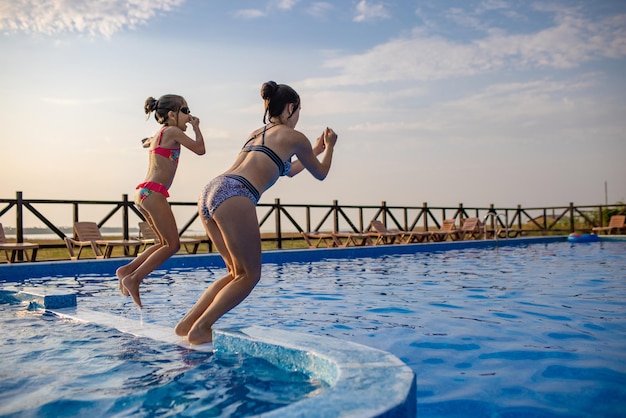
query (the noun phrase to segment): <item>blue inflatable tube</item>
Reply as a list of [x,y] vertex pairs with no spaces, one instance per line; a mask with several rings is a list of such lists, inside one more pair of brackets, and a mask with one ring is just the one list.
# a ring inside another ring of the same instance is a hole
[[598,240],[598,235],[596,234],[587,234],[571,233],[567,238],[569,242],[574,243],[595,242],[599,241]]

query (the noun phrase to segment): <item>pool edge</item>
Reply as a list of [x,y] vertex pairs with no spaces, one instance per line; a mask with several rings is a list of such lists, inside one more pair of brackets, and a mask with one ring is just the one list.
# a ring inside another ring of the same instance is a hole
[[[324,259],[363,257],[373,257],[387,255],[410,254],[424,252],[471,248],[482,248],[543,243],[549,243],[557,241],[567,241],[567,236],[544,236],[542,237],[528,237],[491,240],[471,240],[431,243],[401,244],[340,248],[294,249],[273,250],[263,251],[262,256],[263,263],[304,262],[318,261]],[[72,277],[93,274],[102,275],[103,271],[109,271],[112,278],[115,278],[115,269],[129,262],[133,258],[112,258],[110,259],[88,259],[82,260],[42,261],[23,263],[0,264],[0,279],[9,282],[18,281],[38,277]],[[224,268],[224,263],[220,255],[216,253],[208,254],[184,255],[177,255],[169,259],[157,269],[188,268],[204,267],[209,268]]]
[[279,367],[303,371],[311,376],[325,381],[331,386],[316,396],[310,397],[261,415],[265,417],[281,417],[288,416],[307,417],[330,416],[353,417],[415,417],[417,413],[417,387],[415,374],[409,367],[392,354],[348,341],[257,326],[240,328],[217,329],[213,331],[213,343],[215,352],[235,352],[264,359]]

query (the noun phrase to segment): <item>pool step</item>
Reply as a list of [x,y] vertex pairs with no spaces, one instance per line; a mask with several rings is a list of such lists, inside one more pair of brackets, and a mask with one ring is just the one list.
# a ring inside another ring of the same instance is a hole
[[77,304],[76,294],[45,289],[25,289],[17,292],[14,296],[18,300],[31,302],[31,308],[48,309],[58,309],[71,307],[75,307]]

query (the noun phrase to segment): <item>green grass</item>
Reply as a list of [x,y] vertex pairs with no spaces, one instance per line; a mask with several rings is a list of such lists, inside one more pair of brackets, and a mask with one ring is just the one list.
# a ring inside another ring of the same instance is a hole
[[[63,240],[40,239],[29,239],[28,242],[32,243],[36,243],[40,245],[37,255],[36,261],[51,261],[70,260],[68,251]],[[307,248],[304,240],[297,238],[283,239],[283,249],[288,249]],[[81,259],[95,259],[95,255],[91,248],[85,247],[81,254]],[[262,250],[272,250],[277,249],[277,245],[275,241],[262,241]],[[112,258],[124,257],[123,247],[113,248]],[[208,253],[208,244],[202,242],[198,249],[198,254],[204,254]],[[6,258],[4,252],[0,250],[0,263],[6,263]],[[177,254],[187,254],[183,245]],[[121,237],[106,237],[112,239],[121,239]],[[217,251],[213,248],[213,254]],[[205,239],[205,237],[199,237],[197,238]]]

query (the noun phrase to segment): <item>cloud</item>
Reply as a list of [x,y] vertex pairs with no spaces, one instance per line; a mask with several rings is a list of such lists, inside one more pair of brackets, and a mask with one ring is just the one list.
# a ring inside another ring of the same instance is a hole
[[263,11],[258,9],[240,9],[242,10],[238,10],[233,14],[237,18],[248,19],[252,19],[261,18],[266,16],[266,12]]
[[538,69],[567,69],[576,68],[585,63],[604,58],[626,58],[626,15],[609,16],[594,22],[572,14],[557,16],[552,27],[530,34],[510,34],[498,29],[489,30],[484,37],[467,41],[455,41],[436,36],[429,36],[421,29],[415,29],[411,36],[397,39],[378,45],[363,53],[330,58],[325,61],[324,67],[338,70],[338,76],[306,80],[305,85],[347,86],[399,81],[426,81],[493,73],[499,70]]
[[105,2],[97,0],[71,1],[65,0],[13,0],[4,2],[0,8],[0,30],[4,32],[17,32],[36,33],[51,35],[68,32],[83,33],[92,36],[99,36],[110,37],[114,34],[126,28],[133,28],[146,23],[159,12],[168,12],[174,7],[182,4],[185,0],[136,0],[131,2],[122,0],[110,0]]
[[357,4],[356,9],[357,14],[352,21],[359,22],[381,19],[385,19],[390,17],[389,13],[382,4],[378,3],[374,4],[370,4],[367,0],[362,0]]
[[259,9],[240,9],[233,13],[236,18],[247,19],[256,19],[266,17],[273,10],[288,11],[292,9],[300,0],[271,0],[265,5],[265,10]]
[[270,7],[275,7],[282,10],[290,10],[297,4],[299,0],[275,0],[271,3]]
[[313,2],[307,9],[307,13],[313,16],[318,17],[323,17],[327,15],[331,11],[335,8],[331,3],[327,2]]

